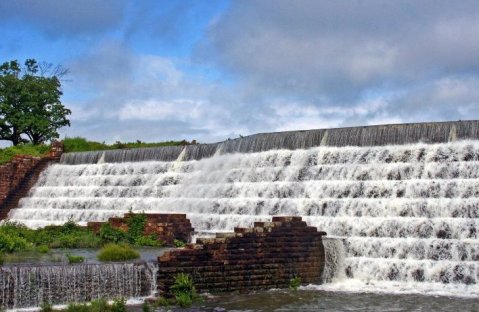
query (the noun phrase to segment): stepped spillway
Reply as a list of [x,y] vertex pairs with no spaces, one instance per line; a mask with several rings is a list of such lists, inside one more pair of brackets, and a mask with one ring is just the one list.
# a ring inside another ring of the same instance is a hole
[[254,221],[268,221],[274,215],[297,215],[342,243],[327,243],[343,251],[334,253],[344,255],[330,283],[319,286],[324,289],[362,291],[414,292],[479,297],[479,140],[431,144],[421,143],[397,145],[352,147],[336,147],[326,146],[289,150],[285,149],[243,154],[220,154],[199,160],[154,161],[82,164],[72,165],[65,163],[51,166],[42,175],[28,197],[21,200],[21,207],[11,211],[9,218],[32,227],[61,223],[71,220],[82,223],[101,220],[121,215],[131,210],[138,212],[171,212],[186,213],[194,228],[201,233],[232,231],[235,226],[251,226]]

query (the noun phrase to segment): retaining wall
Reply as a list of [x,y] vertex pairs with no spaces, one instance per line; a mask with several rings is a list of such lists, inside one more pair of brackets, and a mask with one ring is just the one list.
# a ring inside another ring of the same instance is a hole
[[302,284],[320,283],[325,261],[324,250],[321,237],[327,234],[309,226],[299,217],[273,217],[272,222],[256,222],[253,228],[235,228],[234,233],[222,234],[217,234],[217,238],[209,239],[198,239],[196,244],[190,244],[184,249],[169,251],[158,258],[159,264],[158,278],[157,283],[160,294],[167,294],[174,281],[174,277],[179,273],[186,273],[191,275],[198,291],[219,292],[244,291],[277,288],[287,288],[292,278],[299,277]]
[[48,154],[41,157],[37,157],[26,155],[17,155],[9,162],[0,166],[0,220],[6,217],[9,210],[16,207],[20,198],[25,196],[36,181],[39,175],[47,166],[51,162],[58,162],[63,152],[63,144],[60,142],[53,142],[50,150]]
[[[144,235],[155,235],[160,240],[168,246],[174,246],[174,240],[180,240],[184,242],[189,242],[194,229],[192,227],[189,219],[186,218],[186,214],[145,214],[146,218],[146,223],[144,231]],[[125,231],[128,231],[127,219],[133,214],[125,214],[124,217],[109,218],[108,222],[115,228]],[[102,224],[107,222],[89,222],[87,226],[95,232],[99,231]]]

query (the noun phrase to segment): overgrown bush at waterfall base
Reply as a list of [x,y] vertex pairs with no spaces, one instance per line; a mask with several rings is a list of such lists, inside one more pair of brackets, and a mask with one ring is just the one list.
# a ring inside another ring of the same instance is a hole
[[146,215],[143,213],[139,214],[131,214],[125,219],[129,230],[125,231],[113,227],[110,223],[106,223],[101,226],[99,233],[100,238],[105,242],[122,243],[126,243],[137,246],[146,246],[159,247],[163,245],[162,241],[161,241],[154,235],[144,235],[144,231],[147,220]]
[[292,290],[296,291],[300,286],[301,284],[301,278],[299,277],[295,277],[291,279],[290,280],[289,285],[289,289]]
[[102,239],[94,234],[90,229],[81,227],[70,221],[62,226],[49,226],[36,230],[30,229],[20,224],[9,222],[0,225],[0,251],[5,252],[13,252],[27,250],[36,250],[43,253],[48,252],[49,248],[99,248],[103,243]]
[[140,254],[130,246],[126,244],[107,244],[102,248],[98,254],[97,258],[101,261],[122,261],[136,259],[140,257]]
[[153,235],[143,235],[143,230],[147,219],[144,214],[134,215],[128,220],[130,229],[126,232],[114,228],[108,223],[104,224],[97,235],[91,229],[77,225],[73,221],[69,221],[60,226],[49,226],[39,229],[34,230],[20,224],[9,222],[0,225],[0,253],[9,253],[28,250],[35,250],[39,252],[46,253],[51,249],[56,248],[99,248],[108,243],[120,243],[141,246],[161,246],[162,242]]
[[0,232],[0,251],[3,252],[8,252],[6,253],[13,252],[28,249],[31,245],[28,241],[21,237],[16,235],[9,235],[5,233]]
[[193,302],[199,298],[197,294],[194,286],[193,279],[188,274],[180,273],[175,276],[175,283],[171,286],[170,291],[172,295],[174,295],[176,302],[176,304],[182,307],[187,307],[191,306]]

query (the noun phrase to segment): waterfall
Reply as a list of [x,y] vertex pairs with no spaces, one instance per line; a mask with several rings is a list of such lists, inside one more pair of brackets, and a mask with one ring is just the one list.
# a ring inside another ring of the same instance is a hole
[[323,238],[323,243],[325,251],[325,265],[323,273],[322,280],[325,283],[330,283],[336,280],[344,278],[345,271],[344,270],[344,261],[346,257],[343,243],[343,239],[334,239],[327,237]]
[[[320,287],[343,290],[379,290],[479,296],[479,140],[443,143],[423,143],[377,146],[322,146],[300,149],[270,150],[244,154],[229,153],[226,145],[218,155],[213,149],[201,151],[215,156],[196,160],[170,161],[109,162],[105,153],[105,163],[69,165],[68,162],[51,166],[44,172],[28,197],[21,200],[20,207],[11,211],[9,218],[32,227],[63,223],[69,219],[84,224],[88,221],[100,221],[132,211],[186,213],[196,231],[204,233],[232,231],[235,226],[244,227],[252,226],[254,221],[269,221],[273,215],[300,215],[309,224],[327,232],[329,237],[339,239],[334,243],[327,243],[327,248],[337,248],[337,241],[342,242],[342,263],[336,266],[338,253],[330,252],[330,262],[342,272],[328,273],[331,282]],[[438,132],[429,131],[429,137],[439,139],[440,135],[449,138],[449,131],[443,131],[446,124],[440,124]],[[461,139],[465,132],[460,123],[453,129],[455,138]],[[333,131],[328,130],[328,140],[336,140]],[[248,149],[267,149],[256,145],[250,145]],[[410,128],[410,137],[419,133]],[[189,159],[185,151],[181,159]]]
[[152,290],[156,290],[156,279],[157,265],[153,263],[115,263],[111,264],[46,265],[42,266],[4,266],[0,268],[0,308],[14,308],[37,307],[44,303],[55,304],[60,304],[89,301],[97,299],[111,299],[135,297],[143,297],[152,294]]
[[198,160],[220,154],[235,153],[253,153],[281,149],[295,150],[321,146],[381,146],[395,144],[407,144],[420,142],[433,143],[451,142],[456,140],[479,139],[479,121],[458,121],[454,122],[440,122],[369,126],[329,129],[321,129],[257,134],[217,143],[193,145],[143,148],[73,153],[63,154],[61,161],[66,164],[80,164],[106,162],[158,161],[191,160]]

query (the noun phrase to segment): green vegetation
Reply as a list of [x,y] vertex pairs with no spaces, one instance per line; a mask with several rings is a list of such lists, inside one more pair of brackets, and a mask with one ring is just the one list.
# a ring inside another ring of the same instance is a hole
[[46,145],[19,144],[19,145],[0,149],[0,165],[5,163],[11,160],[14,156],[19,155],[28,155],[40,157],[47,153],[49,151],[50,147]]
[[173,243],[175,247],[179,248],[187,246],[186,245],[186,243],[184,241],[180,240],[174,239]]
[[41,306],[41,310],[39,311],[44,312],[52,312],[54,311],[52,305],[48,303],[43,303]]
[[142,305],[142,312],[151,312],[151,308],[149,304],[147,304],[149,303],[145,301]]
[[154,306],[159,307],[168,307],[172,304],[174,304],[174,300],[172,297],[171,300],[170,300],[164,297],[158,297],[154,303]]
[[30,229],[20,224],[9,222],[4,223],[0,227],[0,252],[12,252],[26,250],[32,250],[36,249],[41,252],[48,252],[48,248],[95,248],[99,247],[104,243],[100,237],[96,235],[89,229],[76,225],[73,221],[69,221],[61,226],[49,226],[36,230]]
[[97,257],[100,261],[122,261],[136,259],[140,257],[140,254],[129,245],[125,244],[115,244],[111,243],[104,246],[100,251]]
[[59,137],[58,128],[71,125],[66,116],[72,114],[70,110],[64,107],[60,100],[62,95],[60,78],[68,72],[60,66],[55,67],[50,64],[39,63],[34,59],[27,59],[22,66],[16,59],[0,65],[0,140],[11,141],[14,146],[30,142],[36,145]]
[[81,263],[83,263],[85,259],[83,256],[80,256],[68,254],[66,255],[70,264]]
[[184,307],[188,307],[192,305],[193,301],[197,300],[198,296],[196,292],[192,278],[188,274],[180,273],[175,276],[175,281],[170,290],[174,297],[177,305]]
[[121,243],[126,243],[131,245],[140,246],[146,246],[159,247],[164,244],[154,235],[144,235],[144,231],[147,220],[146,215],[143,213],[139,214],[130,214],[125,220],[128,227],[128,231],[123,231],[119,229],[115,228],[108,223],[103,224],[100,229],[99,234],[102,240],[106,242]]
[[[9,222],[0,225],[0,253],[10,253],[22,251],[37,251],[43,253],[48,253],[50,249],[59,248],[98,248],[110,243],[115,243],[123,246],[127,245],[142,246],[161,246],[162,242],[154,235],[143,235],[146,219],[146,214],[131,214],[126,220],[128,227],[128,231],[123,231],[113,227],[108,223],[103,224],[100,230],[96,235],[91,229],[77,225],[73,221],[69,221],[60,226],[49,226],[39,229],[34,230],[20,224]],[[74,259],[73,261],[81,261],[78,259]]]
[[[172,141],[153,143],[147,143],[139,141],[135,142],[126,142],[128,143],[117,142],[111,145],[93,141],[89,141],[84,138],[78,137],[72,138],[64,138],[64,152],[80,152],[85,151],[108,150],[129,148],[152,147],[189,145],[190,143],[184,140],[182,141]],[[14,156],[19,155],[29,155],[38,157],[43,156],[49,151],[50,146],[42,144],[37,145],[31,144],[19,144],[15,146],[4,148],[0,148],[0,165],[8,162],[13,159]],[[1,125],[1,114],[0,116],[0,127]]]
[[289,289],[292,290],[296,291],[300,286],[301,284],[301,278],[297,276],[291,279],[290,280],[289,285]]
[[66,138],[63,140],[65,152],[79,152],[88,151],[105,150],[109,150],[131,148],[155,147],[168,146],[175,146],[186,145],[191,144],[185,140],[181,141],[171,141],[152,143],[148,143],[138,140],[135,142],[127,142],[125,143],[117,141],[116,143],[110,145],[103,143],[88,140],[84,138],[80,137],[75,137],[71,138]]
[[49,247],[45,245],[41,245],[37,247],[36,250],[41,253],[48,253],[49,251]]

